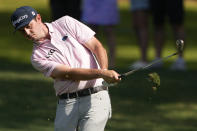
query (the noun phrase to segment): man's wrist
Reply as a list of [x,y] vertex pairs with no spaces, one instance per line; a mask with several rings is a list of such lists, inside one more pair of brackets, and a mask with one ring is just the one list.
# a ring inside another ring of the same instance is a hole
[[102,79],[105,75],[105,72],[109,69],[103,68],[102,69],[101,68],[99,72],[101,72],[99,74]]

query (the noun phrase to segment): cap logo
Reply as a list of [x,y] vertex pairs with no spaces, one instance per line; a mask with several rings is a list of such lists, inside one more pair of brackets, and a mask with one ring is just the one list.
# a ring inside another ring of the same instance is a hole
[[32,15],[35,16],[35,12],[33,11],[32,10]]
[[16,27],[16,24],[21,22],[23,20],[28,18],[28,15],[24,15],[20,17],[16,20],[12,22],[14,27],[15,25]]

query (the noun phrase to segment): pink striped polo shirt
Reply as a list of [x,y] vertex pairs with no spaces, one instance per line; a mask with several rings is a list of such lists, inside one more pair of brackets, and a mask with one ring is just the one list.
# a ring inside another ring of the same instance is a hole
[[[99,65],[91,51],[84,46],[84,44],[92,38],[95,34],[95,32],[93,31],[88,27],[82,23],[69,16],[65,16],[51,23],[46,23],[47,27],[48,27],[51,38],[50,40],[48,39],[38,44],[35,43],[33,49],[31,60],[33,67],[43,73],[45,76],[50,77],[51,74],[53,70],[57,65],[62,64],[66,65],[70,68],[91,68],[100,69]],[[81,81],[63,80],[55,79],[54,82],[54,86],[56,93],[56,95],[58,95],[69,92],[73,92],[86,88],[98,86],[102,85],[102,83],[103,79],[99,78],[101,79],[96,79],[85,81]]]

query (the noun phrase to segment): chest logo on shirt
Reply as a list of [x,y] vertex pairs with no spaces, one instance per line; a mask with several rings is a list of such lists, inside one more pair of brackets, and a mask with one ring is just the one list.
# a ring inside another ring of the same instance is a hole
[[67,36],[63,36],[62,39],[64,41],[69,37]]
[[54,49],[50,49],[46,57],[46,58],[50,58],[53,54],[55,51]]

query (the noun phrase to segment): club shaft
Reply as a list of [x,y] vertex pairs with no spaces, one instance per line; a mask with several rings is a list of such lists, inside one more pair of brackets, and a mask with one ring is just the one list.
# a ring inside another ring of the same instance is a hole
[[165,57],[159,59],[154,61],[143,67],[135,69],[120,75],[120,78],[127,76],[141,70],[147,69],[148,68],[155,64],[156,64],[169,58],[178,54],[180,52],[175,52],[177,53],[174,53]]

